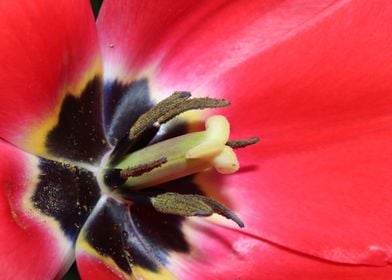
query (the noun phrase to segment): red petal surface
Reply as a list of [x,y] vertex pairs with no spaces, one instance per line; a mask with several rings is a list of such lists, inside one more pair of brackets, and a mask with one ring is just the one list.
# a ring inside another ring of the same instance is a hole
[[83,252],[77,254],[77,261],[78,271],[80,275],[83,280],[93,279],[100,280],[107,280],[114,279],[112,280],[122,279],[126,279],[118,273],[113,271],[100,260],[100,259]]
[[[390,112],[392,101],[392,84],[388,78],[392,72],[392,51],[386,47],[392,40],[389,30],[392,7],[378,2],[352,1],[345,4],[315,25],[276,45],[223,76],[215,83],[217,92],[228,93],[234,104],[233,109],[226,111],[233,124],[234,138],[257,134],[262,140],[258,146],[242,153],[243,172],[229,178],[221,192],[233,198],[232,202],[252,233],[290,248],[339,262],[384,265],[392,261],[392,207],[389,200],[392,194],[392,180],[389,175],[392,164],[392,119]],[[236,106],[248,110],[235,110]]]
[[117,78],[128,79],[132,79],[133,75],[140,75],[144,67],[150,68],[157,63],[163,56],[168,51],[193,28],[197,29],[201,21],[205,20],[218,9],[227,5],[227,1],[222,0],[210,1],[200,1],[196,0],[184,1],[176,1],[166,0],[162,1],[150,0],[143,1],[111,0],[105,0],[100,11],[97,23],[99,36],[101,44],[105,71],[105,79],[109,80],[113,80]]
[[[390,203],[392,180],[389,175],[392,164],[392,119],[390,113],[392,102],[392,50],[389,46],[392,41],[391,25],[392,7],[388,1],[288,1],[284,2],[232,1],[200,16],[202,8],[192,7],[192,14],[184,12],[181,17],[167,10],[163,19],[150,22],[150,18],[136,17],[137,30],[145,30],[140,34],[159,34],[155,49],[150,41],[138,40],[142,35],[131,41],[130,48],[144,50],[149,54],[131,70],[139,72],[151,64],[155,68],[153,84],[156,93],[190,90],[203,95],[226,96],[233,102],[232,107],[224,111],[232,123],[234,138],[258,135],[262,140],[258,146],[238,153],[244,168],[241,172],[224,180],[198,179],[206,185],[216,185],[215,195],[232,206],[244,220],[249,233],[298,251],[339,262],[384,265],[392,260],[392,207]],[[107,4],[100,24],[102,28],[101,41],[107,44],[111,41],[105,26],[105,13],[119,19],[121,32],[128,32],[121,20],[121,13],[133,19],[130,12],[114,5],[110,12]],[[117,38],[115,33],[109,59],[125,53],[121,48],[116,50]],[[107,74],[121,76],[121,67],[132,69],[127,59],[122,65]],[[172,29],[163,24],[170,22]],[[157,15],[147,9],[147,14]]]
[[45,135],[57,121],[61,101],[66,93],[77,95],[91,77],[99,71],[99,50],[94,21],[89,1],[60,1],[42,0],[36,1],[21,0],[17,1],[0,1],[0,35],[2,39],[0,43],[0,62],[1,66],[0,75],[0,137],[30,152],[41,154],[45,154]]
[[158,1],[154,0],[140,1],[125,1],[107,0],[102,6],[97,23],[99,36],[102,48],[105,68],[105,77],[110,80],[117,78],[131,79],[135,76],[144,75],[155,67],[164,74],[186,74],[179,79],[177,75],[170,81],[178,85],[187,86],[191,83],[199,88],[208,78],[234,66],[295,32],[299,25],[304,28],[317,16],[326,12],[328,8],[338,1],[315,1],[297,0],[280,3],[274,0],[264,1],[226,1],[222,0],[206,1]]
[[0,154],[2,159],[0,162],[0,183],[1,187],[0,198],[0,271],[3,279],[53,279],[62,275],[71,264],[73,260],[72,243],[66,240],[59,229],[53,221],[36,210],[31,204],[30,198],[32,190],[38,179],[36,177],[37,171],[36,167],[37,159],[21,152],[7,144],[0,142]]
[[344,280],[352,279],[371,280],[389,280],[392,272],[392,266],[380,267],[347,265],[335,264],[293,252],[258,239],[230,230],[215,226],[207,225],[199,220],[187,223],[185,229],[192,243],[195,247],[192,255],[179,255],[173,256],[174,260],[170,268],[176,275],[180,279],[208,280],[231,279],[256,280],[260,279],[277,280],[297,279],[302,280],[312,280],[316,279],[325,280],[335,279]]

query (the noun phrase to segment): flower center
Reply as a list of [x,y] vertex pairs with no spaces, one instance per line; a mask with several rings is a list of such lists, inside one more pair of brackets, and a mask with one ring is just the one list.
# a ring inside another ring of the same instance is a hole
[[228,174],[236,172],[239,168],[239,164],[233,148],[242,147],[258,142],[257,137],[238,141],[229,141],[230,125],[227,119],[219,114],[207,119],[204,131],[190,133],[173,138],[147,146],[158,130],[161,125],[182,112],[193,109],[200,109],[227,106],[228,102],[224,100],[205,98],[196,98],[190,99],[190,94],[185,92],[178,92],[162,101],[138,119],[132,127],[126,137],[120,140],[106,161],[99,177],[102,185],[112,190],[114,196],[118,196],[122,199],[151,204],[159,212],[184,216],[209,216],[216,213],[231,219],[241,227],[245,226],[240,219],[231,211],[218,202],[208,197],[196,194],[181,194],[173,192],[160,192],[152,195],[142,190],[159,185],[180,178],[201,172],[214,167],[219,173]]

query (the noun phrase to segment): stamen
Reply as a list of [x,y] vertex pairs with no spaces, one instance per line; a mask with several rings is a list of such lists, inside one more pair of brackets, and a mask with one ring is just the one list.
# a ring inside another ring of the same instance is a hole
[[230,102],[223,99],[203,98],[197,98],[189,99],[192,95],[188,92],[176,92],[160,102],[148,111],[139,117],[130,130],[117,144],[110,157],[110,164],[114,165],[116,163],[127,153],[141,148],[149,143],[158,131],[161,125],[167,122],[183,112],[195,109],[200,109],[224,107],[230,105]]
[[162,124],[165,123],[181,113],[191,110],[214,108],[225,107],[230,105],[230,102],[226,100],[222,99],[216,99],[210,98],[206,97],[208,98],[195,98],[186,100],[183,102],[179,104],[179,106],[173,108],[172,110],[168,111],[158,119],[158,123]]
[[161,157],[160,159],[144,164],[139,165],[134,167],[131,167],[121,170],[120,174],[121,178],[125,179],[125,180],[129,178],[130,177],[136,177],[140,176],[145,173],[152,171],[153,169],[161,167],[163,164],[167,163],[167,158],[165,157]]
[[143,132],[148,128],[155,124],[157,126],[159,123],[159,118],[167,113],[167,112],[172,110],[178,106],[187,99],[191,97],[191,93],[187,92],[176,92],[172,94],[172,95],[158,103],[157,105],[153,107],[148,111],[139,117],[130,130],[129,138],[134,138]]
[[106,169],[103,177],[106,185],[110,187],[118,187],[122,185],[131,177],[137,177],[142,175],[162,166],[163,164],[167,163],[167,157],[162,157],[157,160],[152,161],[145,164],[141,164],[133,167],[129,167],[124,169],[115,168],[111,169]]
[[198,216],[205,217],[210,216],[214,213],[218,214],[234,221],[239,227],[243,228],[244,224],[237,215],[224,206],[218,202],[210,198],[201,195],[187,194],[181,194],[170,192],[158,195],[155,197],[151,198],[151,202],[154,208],[159,212],[170,214],[183,216],[187,217],[194,216]]
[[252,137],[244,139],[229,141],[226,144],[226,145],[234,149],[247,147],[247,146],[255,144],[259,142],[259,138],[257,137]]

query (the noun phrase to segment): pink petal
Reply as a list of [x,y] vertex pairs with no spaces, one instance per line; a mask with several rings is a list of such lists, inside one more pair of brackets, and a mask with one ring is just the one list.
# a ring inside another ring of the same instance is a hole
[[[312,1],[296,0],[277,4],[275,0],[263,1],[233,1],[229,2],[221,0],[207,1],[169,1],[165,2],[152,0],[144,1],[104,1],[97,23],[99,36],[102,48],[105,67],[105,77],[110,80],[120,77],[125,80],[136,76],[140,77],[153,70],[158,71],[160,75],[164,75],[167,84],[167,75],[171,76],[171,83],[182,86],[191,83],[194,87],[188,89],[193,91],[195,86],[200,87],[209,77],[220,73],[235,66],[250,57],[291,35],[297,31],[299,24],[302,29],[312,23],[317,16],[324,15],[333,4],[340,1]],[[174,75],[183,74],[180,79]]]
[[46,155],[45,144],[46,133],[53,128],[57,120],[61,103],[66,94],[77,96],[85,86],[88,81],[100,72],[99,50],[94,21],[89,1],[59,1],[41,0],[37,1],[19,0],[17,1],[1,1],[0,6],[0,35],[2,39],[0,45],[1,58],[0,83],[0,137],[30,152],[42,155]]
[[392,119],[389,113],[392,103],[392,84],[388,78],[391,73],[392,51],[385,46],[392,39],[388,23],[392,13],[392,7],[376,2],[354,1],[345,4],[314,26],[275,46],[224,75],[217,81],[215,90],[229,95],[234,105],[248,110],[226,110],[233,123],[234,137],[257,134],[262,140],[258,147],[243,152],[241,161],[246,166],[256,162],[256,167],[229,179],[221,191],[234,198],[232,202],[252,233],[284,246],[323,258],[339,262],[384,265],[392,262],[392,222],[390,218],[392,211],[390,201],[392,180],[389,176],[392,156],[391,142],[392,134]]
[[105,71],[105,80],[113,80],[120,78],[125,81],[134,75],[140,75],[140,71],[145,70],[144,67],[150,68],[162,58],[166,51],[170,51],[173,46],[190,32],[191,28],[198,29],[200,22],[205,20],[216,12],[220,8],[226,6],[228,2],[223,0],[205,1],[173,1],[167,0],[163,1],[149,0],[146,1],[108,0],[104,2],[99,14],[97,23],[99,36],[101,44]]
[[[179,15],[175,11],[184,11],[177,7],[171,13],[164,9],[164,16],[158,17],[146,7],[146,13],[155,17],[159,24],[147,17],[130,17],[130,12],[122,6],[123,13],[136,22],[137,30],[144,30],[130,41],[130,48],[145,55],[124,56],[124,48],[115,49],[120,35],[109,36],[109,29],[102,29],[101,41],[108,44],[114,41],[114,47],[105,51],[111,67],[107,75],[115,77],[124,75],[124,69],[131,70],[135,77],[142,76],[149,69],[155,95],[180,90],[191,90],[200,95],[225,96],[233,102],[232,107],[223,111],[232,122],[233,138],[258,135],[262,140],[258,146],[239,152],[243,168],[241,172],[224,180],[199,179],[211,193],[211,185],[217,186],[214,195],[233,207],[244,220],[249,233],[297,251],[333,261],[358,264],[384,265],[392,261],[392,207],[390,203],[392,179],[388,176],[392,158],[391,139],[392,134],[390,110],[392,103],[391,87],[392,57],[390,23],[392,7],[387,1],[302,1],[278,2],[234,1],[215,9],[213,13],[197,6]],[[119,17],[121,34],[134,31],[133,27],[125,28],[118,7],[107,13],[113,18]],[[150,39],[141,39],[148,34],[159,34],[160,39],[153,48]],[[104,26],[106,16],[102,16],[100,28]],[[120,63],[121,54],[125,63]]]
[[91,256],[87,253],[83,252],[79,252],[77,255],[77,259],[78,271],[80,275],[83,280],[93,279],[95,280],[126,279],[117,271],[112,270],[102,262],[99,258]]
[[[295,250],[337,262],[383,265],[392,261],[391,243],[392,225],[390,217],[392,210],[390,199],[392,192],[389,171],[392,150],[390,144],[391,132],[376,123],[373,127],[368,127],[368,133],[355,139],[342,139],[331,131],[320,131],[331,141],[317,142],[306,142],[306,139],[315,138],[316,126],[313,131],[287,130],[280,136],[285,140],[280,140],[278,135],[266,134],[264,140],[258,146],[239,153],[240,162],[244,163],[240,172],[225,179],[202,175],[197,180],[201,185],[205,185],[208,193],[232,207],[245,223],[247,232]],[[357,127],[344,126],[345,132],[358,133]],[[305,143],[299,143],[302,138]]]
[[[385,45],[392,40],[388,22],[392,14],[392,7],[377,2],[353,1],[335,7],[304,29],[297,30],[294,36],[288,37],[220,76],[212,72],[211,84],[204,86],[204,92],[218,92],[229,97],[233,103],[233,108],[223,111],[233,123],[233,138],[258,135],[262,140],[259,146],[240,152],[240,160],[243,164],[243,171],[225,180],[216,183],[226,200],[244,220],[248,232],[292,249],[337,262],[384,265],[392,261],[392,223],[390,218],[392,211],[390,201],[392,180],[389,176],[392,156],[391,142],[392,134],[392,120],[388,113],[392,105],[390,76],[392,68],[392,51]],[[173,82],[175,73],[180,74],[192,88],[196,80],[189,82],[186,77],[193,74],[182,67],[176,70],[172,66],[164,71],[160,79],[168,88]],[[171,65],[183,65],[182,55],[174,56]],[[198,59],[196,68],[216,69]],[[204,179],[205,185],[212,185],[213,181]]]
[[385,280],[389,279],[392,272],[392,266],[380,267],[345,265],[328,262],[309,256],[297,253],[253,237],[242,234],[236,231],[203,223],[198,219],[187,223],[185,229],[191,242],[194,246],[192,255],[173,255],[173,263],[168,267],[174,272],[178,279],[203,279],[207,280],[232,279],[245,279],[254,280],[258,279],[279,280],[293,279],[306,280],[318,279],[323,280],[338,279]]
[[73,256],[72,243],[66,239],[55,222],[43,214],[37,211],[31,203],[30,197],[37,181],[37,158],[28,155],[3,142],[0,142],[0,153],[2,159],[0,163],[0,182],[2,189],[0,193],[0,266],[1,276],[5,279],[53,279],[57,277],[61,277],[71,264],[73,260]]

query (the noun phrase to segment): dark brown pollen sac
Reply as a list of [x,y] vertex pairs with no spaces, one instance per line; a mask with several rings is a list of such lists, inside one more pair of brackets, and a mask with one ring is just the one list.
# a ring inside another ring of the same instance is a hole
[[166,157],[162,157],[158,159],[153,161],[138,165],[133,167],[129,167],[125,169],[121,170],[120,175],[123,179],[127,179],[130,177],[137,177],[142,175],[162,166],[163,164],[167,163],[167,159]]
[[135,177],[140,176],[162,166],[163,164],[167,163],[167,158],[162,157],[154,161],[149,162],[135,166],[129,167],[125,169],[116,169],[118,168],[107,169],[104,171],[103,180],[106,186],[112,189],[115,189],[121,186],[126,182],[129,177]]
[[234,149],[240,148],[244,148],[250,145],[253,145],[258,143],[259,142],[259,138],[257,137],[250,137],[248,138],[237,140],[228,141],[226,144],[228,146]]
[[239,227],[243,228],[244,224],[235,213],[230,210],[218,202],[208,197],[202,195],[194,194],[180,194],[172,192],[167,192],[151,198],[151,203],[156,210],[163,213],[172,214],[186,217],[197,216],[202,217],[206,217],[210,216],[215,213],[225,217],[234,221]]

